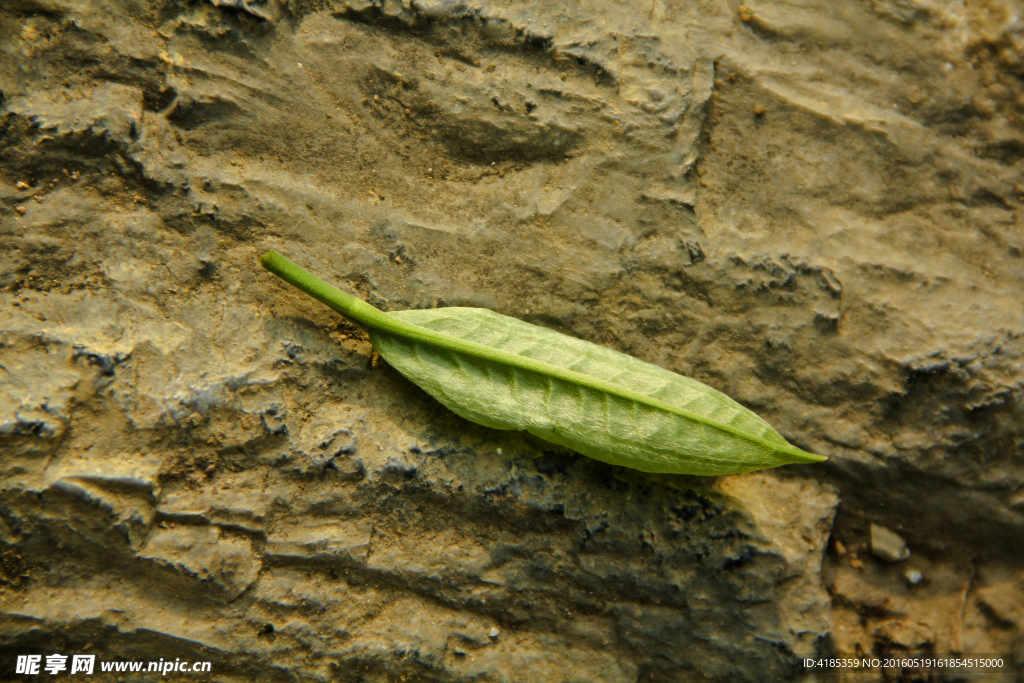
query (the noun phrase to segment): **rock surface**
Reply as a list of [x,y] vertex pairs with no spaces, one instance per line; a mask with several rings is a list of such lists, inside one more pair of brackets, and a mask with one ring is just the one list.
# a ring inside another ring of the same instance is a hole
[[[735,681],[800,680],[799,654],[942,652],[1024,653],[1024,304],[1024,31],[1019,4],[903,0],[645,4],[419,0],[7,0],[0,9],[0,667],[12,679],[16,654],[93,653],[101,660],[209,660],[214,681]],[[483,306],[629,353],[712,385],[760,413],[797,446],[831,457],[829,463],[713,479],[645,475],[605,465],[517,434],[489,430],[458,419],[380,362],[357,329],[257,268],[257,254],[269,247],[385,309],[456,305]],[[887,527],[910,546],[911,558],[892,565],[871,557],[870,527]]]

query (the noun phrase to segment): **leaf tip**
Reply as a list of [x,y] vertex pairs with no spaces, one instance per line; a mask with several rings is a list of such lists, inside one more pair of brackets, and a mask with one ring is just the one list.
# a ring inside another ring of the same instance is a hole
[[820,463],[828,460],[828,457],[817,454],[806,452],[804,452],[805,458],[804,462],[808,464]]
[[789,451],[791,457],[788,462],[796,464],[813,464],[823,462],[828,460],[828,457],[805,451],[794,446],[791,451]]

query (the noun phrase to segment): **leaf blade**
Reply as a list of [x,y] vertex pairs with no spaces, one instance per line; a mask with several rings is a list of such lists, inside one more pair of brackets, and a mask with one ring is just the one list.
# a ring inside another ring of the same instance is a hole
[[[816,462],[823,459],[790,446],[772,427],[728,397],[703,384],[603,347],[482,309],[448,308],[388,313],[391,318],[541,364],[494,363],[471,355],[455,358],[430,348],[400,343],[388,333],[371,333],[372,342],[387,361],[457,414],[476,422],[500,429],[521,429],[603,461],[646,471],[706,475],[727,474],[799,462]],[[665,402],[665,398],[683,392],[691,412]],[[544,372],[558,367],[562,372]]]
[[[391,312],[387,315],[431,330],[550,364],[616,384],[667,403],[675,403],[685,410],[705,415],[717,422],[724,422],[771,442],[788,445],[784,438],[762,419],[726,395],[698,381],[645,362],[623,353],[487,310],[452,307],[448,308]],[[725,416],[710,414],[715,411],[729,414]]]

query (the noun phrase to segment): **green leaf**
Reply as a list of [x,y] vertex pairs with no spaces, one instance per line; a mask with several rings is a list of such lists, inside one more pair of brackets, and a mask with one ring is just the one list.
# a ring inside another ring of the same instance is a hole
[[723,394],[699,382],[612,350],[484,309],[458,307],[385,313],[318,279],[272,251],[260,257],[264,267],[329,306],[368,331],[375,349],[390,365],[458,415],[491,428],[523,430],[601,461],[649,472],[706,475],[732,474],[788,464],[819,462],[826,459],[792,446],[758,416]]

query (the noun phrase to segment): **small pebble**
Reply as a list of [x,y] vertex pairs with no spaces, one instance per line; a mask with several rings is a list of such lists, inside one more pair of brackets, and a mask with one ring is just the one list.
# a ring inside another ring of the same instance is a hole
[[498,628],[494,627],[492,627],[488,633],[488,636],[493,639],[497,638],[499,636],[500,632]]
[[910,552],[904,540],[896,533],[884,527],[871,523],[870,535],[871,552],[878,558],[888,562],[896,562],[904,560],[910,556]]
[[766,108],[759,104],[758,104],[753,107],[753,113],[757,116],[761,116],[767,112]]
[[914,570],[908,570],[904,575],[905,578],[908,584],[912,586],[916,586],[920,584],[923,580],[923,575],[920,571]]

